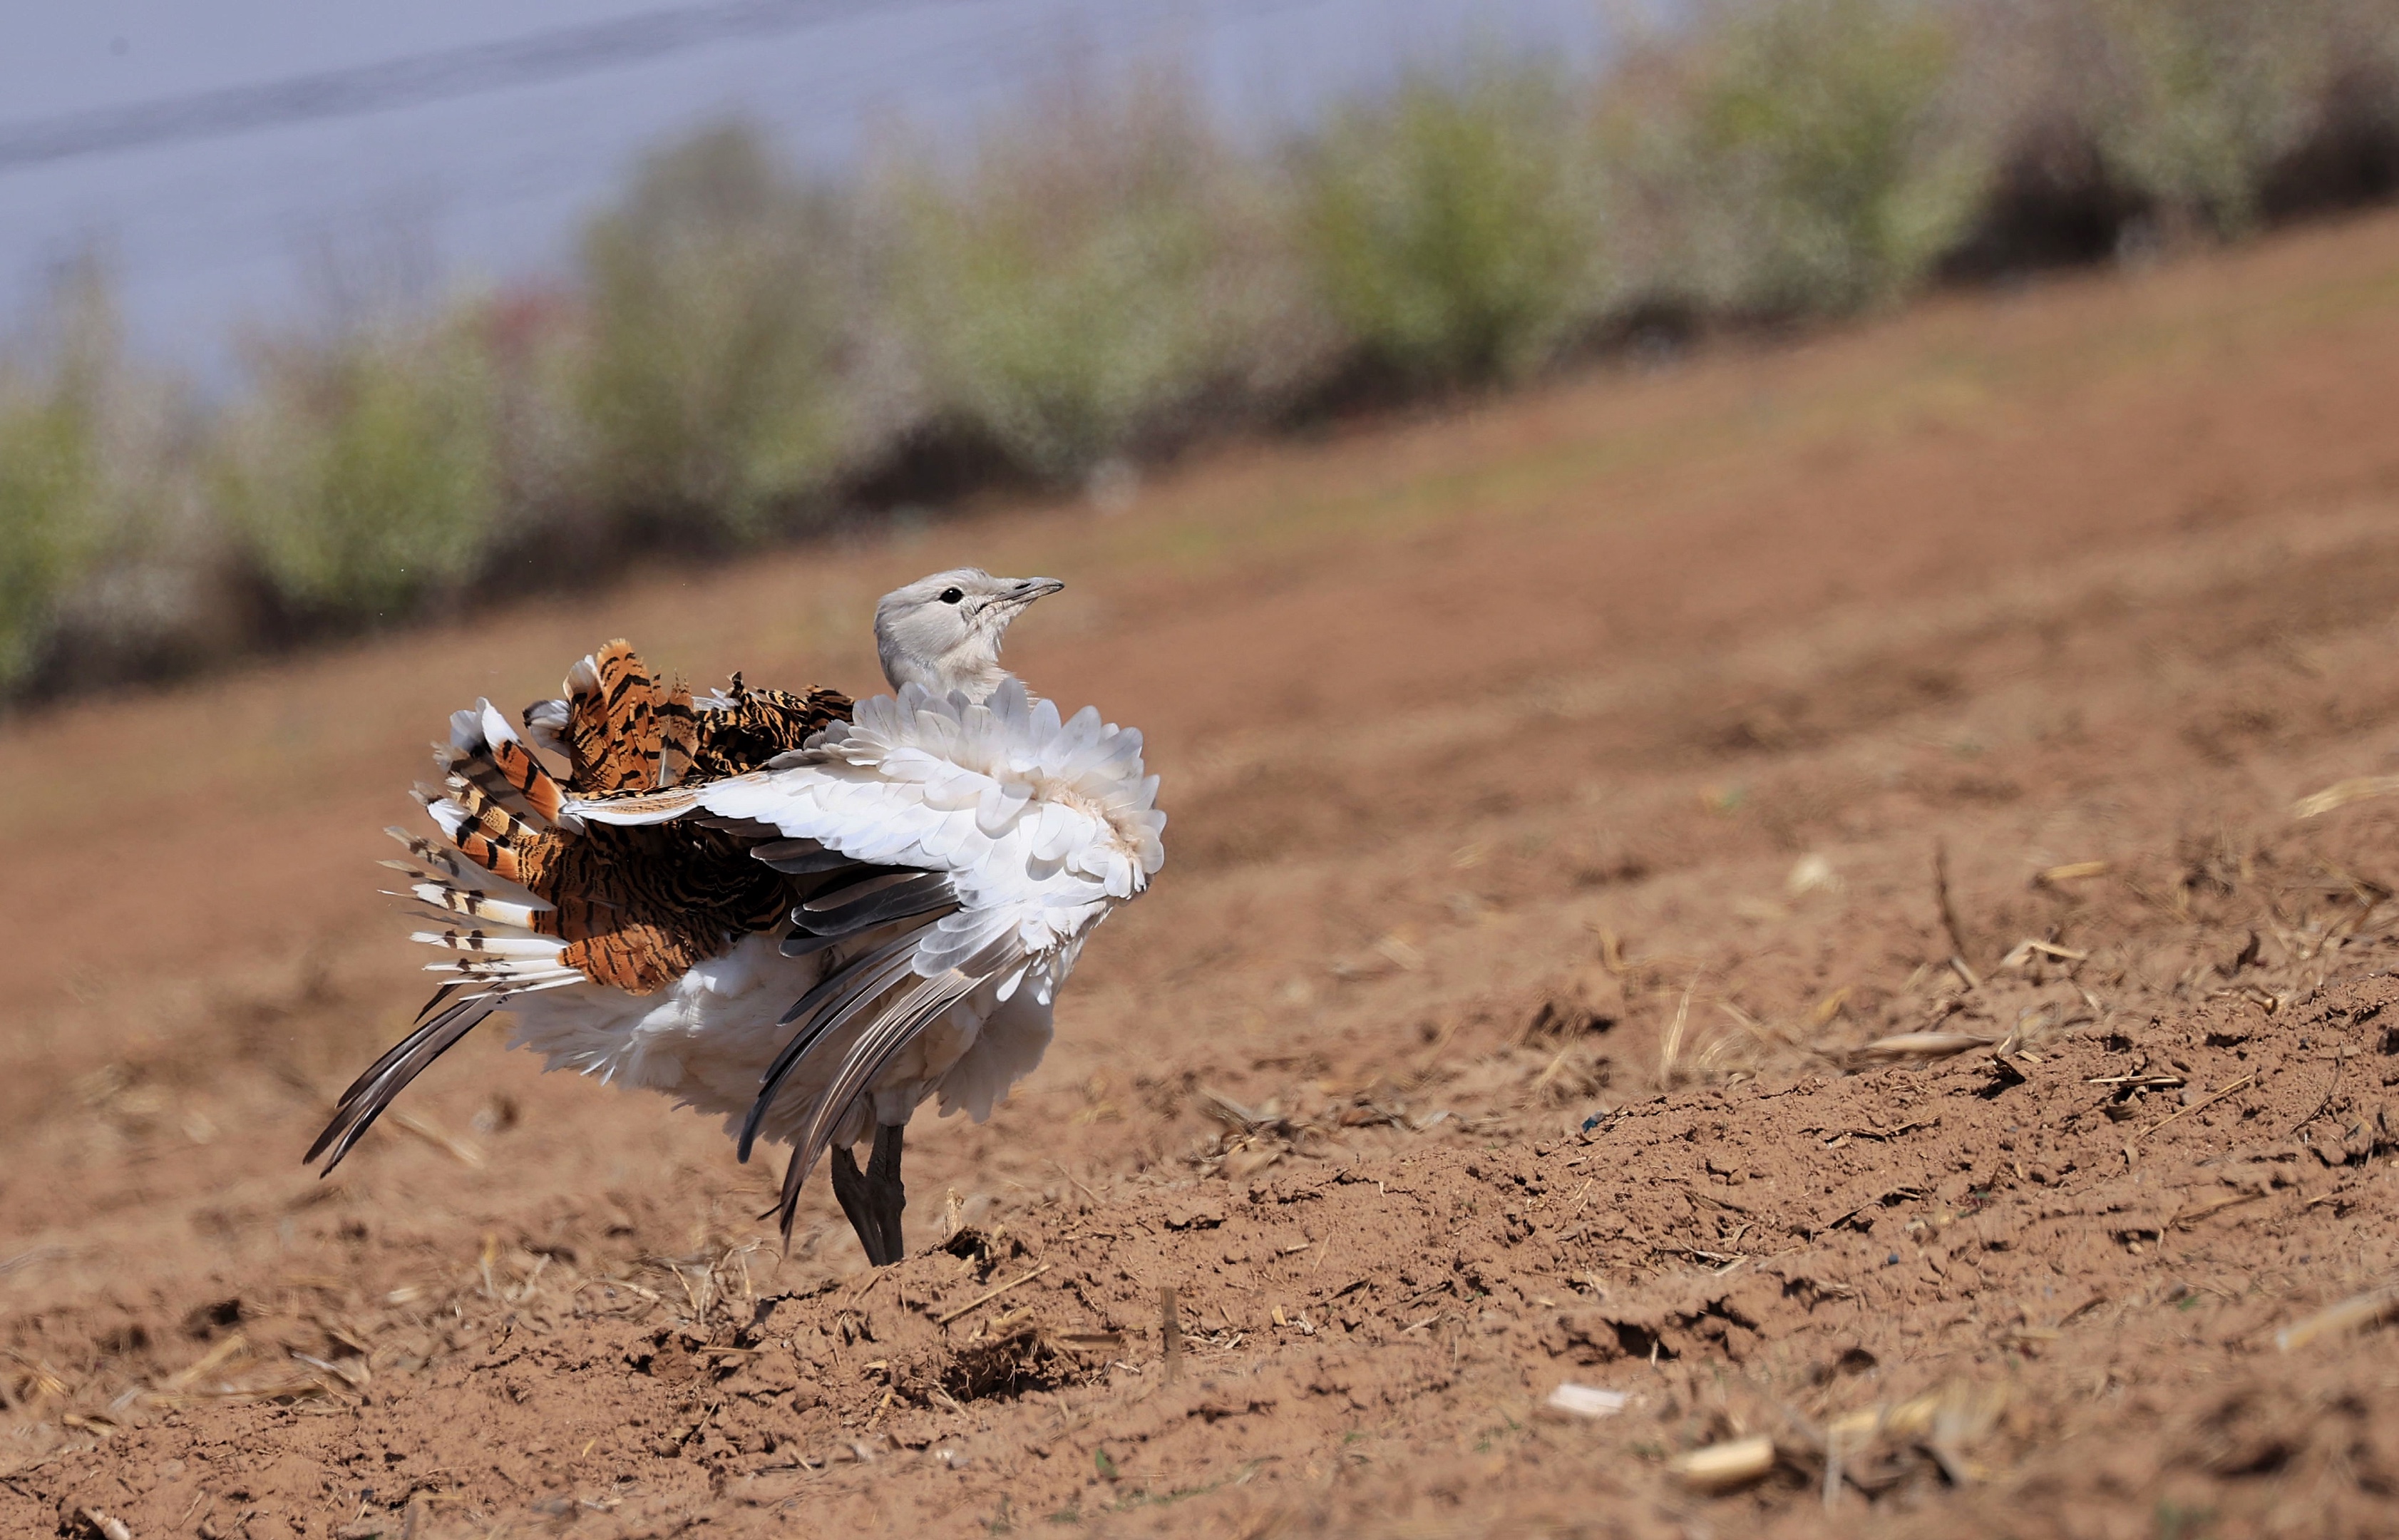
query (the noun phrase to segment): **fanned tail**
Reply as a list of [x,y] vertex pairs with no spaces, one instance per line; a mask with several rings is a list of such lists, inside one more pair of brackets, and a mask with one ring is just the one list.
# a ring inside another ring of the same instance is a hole
[[305,1157],[330,1174],[397,1095],[428,1066],[515,995],[582,981],[583,975],[566,964],[555,908],[530,888],[561,844],[581,828],[562,808],[565,793],[487,701],[453,717],[452,742],[436,756],[447,772],[440,788],[419,787],[416,794],[447,837],[447,844],[395,828],[388,831],[413,858],[382,863],[408,878],[403,897],[469,924],[414,935],[447,954],[428,969],[452,975],[419,1014],[412,1032],[348,1087]]
[[[438,781],[415,789],[441,838],[392,831],[409,858],[382,863],[405,878],[393,895],[430,912],[436,923],[412,939],[438,950],[428,970],[449,976],[405,1037],[348,1088],[307,1156],[332,1169],[407,1084],[493,1012],[533,992],[596,984],[639,996],[659,989],[749,934],[776,931],[797,902],[847,884],[852,862],[834,859],[813,885],[748,858],[749,845],[772,832],[722,818],[652,830],[698,807],[698,785],[754,770],[850,712],[849,697],[824,688],[795,695],[735,687],[697,705],[681,682],[668,682],[620,639],[576,663],[562,696],[527,709],[522,734],[485,699],[452,716],[449,744],[437,749]],[[854,935],[871,917],[901,918],[931,895],[863,887],[792,922],[815,937]],[[571,766],[554,775],[535,748]]]

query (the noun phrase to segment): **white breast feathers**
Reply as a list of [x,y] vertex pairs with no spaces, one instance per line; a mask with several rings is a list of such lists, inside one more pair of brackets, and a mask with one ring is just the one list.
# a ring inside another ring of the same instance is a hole
[[747,1132],[752,1136],[787,1079],[806,1061],[799,1081],[825,1087],[797,1133],[785,1193],[793,1196],[855,1100],[927,1030],[964,1001],[1004,1005],[1023,987],[1045,1006],[1070,969],[1085,936],[1117,905],[1141,893],[1162,864],[1164,815],[1154,807],[1158,780],[1144,774],[1139,733],[1103,723],[1090,708],[1066,720],[1011,677],[980,703],[958,694],[939,699],[915,684],[869,701],[767,769],[685,790],[572,803],[571,811],[597,822],[644,823],[692,816],[770,826],[784,838],[757,851],[770,864],[808,871],[838,860],[864,873],[857,883],[794,910],[786,953],[838,945],[850,959],[793,1007],[793,1035],[767,1070]]

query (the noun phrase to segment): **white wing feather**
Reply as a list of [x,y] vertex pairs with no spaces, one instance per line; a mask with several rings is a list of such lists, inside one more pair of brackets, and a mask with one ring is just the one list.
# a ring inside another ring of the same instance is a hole
[[1164,815],[1154,807],[1158,779],[1144,775],[1139,732],[1105,723],[1089,707],[1063,723],[1053,702],[1031,699],[1020,682],[1010,680],[983,702],[934,697],[917,686],[859,703],[849,723],[834,724],[781,766],[710,784],[687,798],[575,803],[574,811],[601,821],[648,822],[695,810],[772,826],[788,838],[811,840],[860,861],[946,873],[962,904],[930,929],[913,966],[921,977],[933,978],[1010,938],[1030,958],[1055,957],[1117,904],[1140,893],[1161,866]]
[[[1011,679],[981,703],[958,694],[938,699],[915,685],[857,704],[850,722],[834,723],[767,769],[695,788],[568,804],[566,816],[630,825],[696,815],[764,826],[861,863],[941,873],[956,906],[906,933],[905,969],[887,983],[884,966],[842,976],[860,979],[845,997],[832,973],[811,998],[823,1001],[774,1059],[740,1135],[744,1155],[762,1127],[789,1127],[783,1078],[823,1055],[833,1070],[794,1082],[822,1087],[799,1114],[782,1206],[788,1234],[800,1185],[827,1141],[849,1141],[869,1111],[882,1122],[904,1122],[918,1098],[934,1092],[980,1117],[1011,1079],[1032,1068],[1048,1039],[1050,1007],[1091,930],[1117,905],[1140,894],[1161,866],[1164,815],[1155,807],[1157,778],[1144,775],[1141,735],[1103,722],[1090,708],[1066,720]],[[986,1053],[965,1054],[988,1027],[1000,1033]]]

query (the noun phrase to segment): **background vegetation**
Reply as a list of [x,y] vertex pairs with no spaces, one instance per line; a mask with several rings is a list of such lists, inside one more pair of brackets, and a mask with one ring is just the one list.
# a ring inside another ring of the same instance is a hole
[[994,123],[965,158],[895,144],[852,183],[808,183],[743,125],[715,126],[644,160],[555,285],[258,341],[238,388],[212,400],[126,358],[99,273],[77,267],[0,356],[0,699],[187,670],[236,654],[437,614],[481,592],[583,581],[652,551],[723,552],[995,483],[1085,485],[1112,497],[1138,466],[1209,434],[1302,424],[1354,405],[1491,388],[1629,340],[1677,342],[1718,328],[1804,325],[1891,304],[1922,287],[2076,262],[2135,260],[2399,194],[2399,0],[1724,0],[1669,35],[1628,38],[1604,75],[1574,79],[1535,60],[1479,57],[1338,108],[1290,143],[1237,148],[1172,79],[1072,89]]

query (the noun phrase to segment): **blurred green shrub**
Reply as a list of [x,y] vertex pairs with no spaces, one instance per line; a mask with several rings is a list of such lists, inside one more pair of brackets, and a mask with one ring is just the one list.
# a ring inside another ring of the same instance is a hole
[[2251,0],[2096,0],[2096,18],[2108,45],[2117,90],[2105,107],[2100,139],[2112,170],[2155,206],[2169,239],[2204,229],[2225,236],[2243,234],[2255,224],[2266,176],[2275,161],[2301,140],[2322,101],[2329,62],[2322,52],[2330,36],[2324,7],[2312,0],[2266,5]]
[[1603,201],[1584,99],[1551,69],[1484,61],[1455,80],[1416,75],[1388,100],[1342,110],[1302,153],[1302,225],[1321,299],[1369,360],[1416,380],[1457,383],[1521,376],[1594,318],[1603,293]]
[[1987,172],[1987,156],[1973,136],[1942,112],[1958,53],[1946,16],[1922,0],[1781,0],[1733,9],[1699,37],[1678,122],[1651,136],[1635,161],[1651,183],[1665,182],[1666,215],[1683,230],[1666,280],[1708,308],[1769,316],[1844,313],[1890,300],[1918,284],[1966,227]]
[[1115,93],[1066,90],[1043,109],[994,126],[970,167],[948,174],[921,154],[897,160],[880,188],[892,255],[896,313],[935,413],[988,439],[1023,467],[1049,479],[1084,475],[1105,460],[1179,435],[1204,400],[1253,405],[1309,367],[1316,345],[1263,188],[1208,129],[1183,92],[1165,81]]
[[45,294],[43,333],[20,344],[30,362],[0,367],[0,693],[20,687],[42,660],[63,604],[108,549],[111,507],[106,458],[107,412],[124,385],[119,331],[110,289],[97,262],[84,261],[65,268]]
[[79,576],[94,552],[98,532],[100,480],[95,404],[75,370],[67,367],[54,380],[0,380],[0,690],[20,685],[39,660],[62,592]]
[[1660,35],[1624,38],[1605,74],[1588,79],[1488,56],[1337,109],[1283,155],[1236,150],[1172,81],[1066,89],[994,126],[964,164],[894,155],[856,185],[811,185],[743,126],[712,128],[646,158],[584,238],[577,282],[257,348],[241,394],[211,415],[173,378],[124,358],[96,268],[81,267],[0,360],[0,696],[172,670],[285,634],[279,624],[400,615],[505,575],[569,584],[664,543],[725,547],[794,530],[837,501],[974,476],[996,450],[1037,476],[1120,484],[1115,463],[1279,411],[1332,382],[1425,389],[1521,377],[1591,332],[1850,312],[1904,297],[1947,259],[1977,275],[2123,251],[2145,233],[2242,235],[2264,221],[2399,195],[2399,0],[1697,0]]
[[611,513],[592,488],[596,445],[579,405],[589,362],[584,308],[577,294],[562,287],[522,287],[495,295],[475,318],[488,368],[497,495],[504,524],[492,553],[503,562],[531,557],[548,573],[572,581],[606,570],[621,553],[621,532],[607,527]]
[[493,377],[475,305],[429,323],[367,325],[328,341],[285,339],[259,346],[253,358],[252,393],[224,435],[214,487],[220,508],[273,588],[296,614],[359,621],[400,616],[426,595],[455,588],[476,574],[499,532]]
[[859,312],[845,199],[795,183],[752,128],[738,123],[710,129],[644,160],[623,201],[591,225],[582,249],[588,320],[576,397],[587,438],[587,493],[632,520],[742,543],[765,533],[781,508],[825,487],[843,465],[858,424],[843,391],[852,320]]

